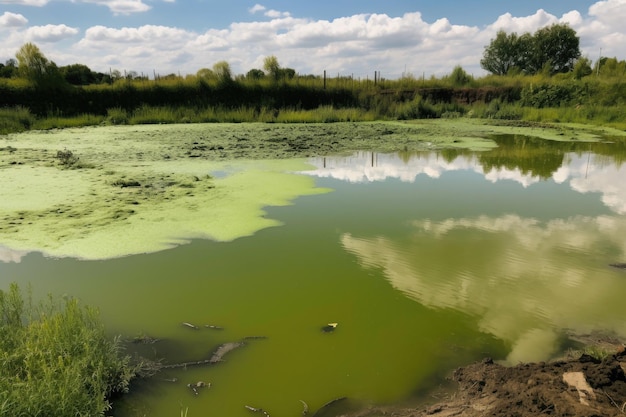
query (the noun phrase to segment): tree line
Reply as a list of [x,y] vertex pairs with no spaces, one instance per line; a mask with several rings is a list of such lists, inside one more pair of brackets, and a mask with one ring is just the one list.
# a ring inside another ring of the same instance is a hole
[[[118,70],[112,70],[107,73],[93,71],[86,65],[78,63],[59,67],[52,61],[48,60],[39,48],[34,43],[26,43],[16,52],[16,59],[9,59],[4,64],[0,62],[0,78],[24,78],[38,86],[57,86],[64,83],[76,86],[83,86],[95,84],[111,84],[121,79],[132,80],[148,80],[148,75],[139,74],[135,71],[124,71],[124,75]],[[266,78],[276,81],[293,79],[296,75],[296,71],[291,68],[284,68],[279,65],[278,60],[275,56],[269,56],[264,59],[263,69],[251,69],[243,76],[234,76],[229,63],[225,61],[216,62],[212,68],[202,68],[196,72],[195,77],[209,81],[231,82],[236,79],[259,80]],[[180,77],[175,74],[169,74],[162,77],[154,73],[154,79],[175,79]]]
[[[485,48],[480,63],[481,67],[493,75],[533,75],[541,73],[547,75],[572,72],[575,78],[579,79],[594,72],[589,58],[581,56],[580,40],[575,31],[566,24],[554,24],[537,30],[534,34],[499,31]],[[83,86],[95,84],[112,84],[119,80],[148,80],[150,76],[131,71],[122,73],[118,70],[111,70],[107,73],[93,71],[87,66],[80,63],[59,67],[52,61],[48,60],[37,46],[31,43],[26,43],[16,52],[16,59],[8,59],[5,64],[0,63],[0,78],[24,78],[39,86],[46,86],[66,84],[77,86]],[[305,76],[297,75],[294,69],[280,67],[276,56],[269,56],[264,59],[263,69],[255,68],[242,75],[234,75],[228,62],[224,61],[217,62],[212,68],[202,68],[193,75],[186,76],[212,82],[229,83],[234,81],[255,80],[287,81],[296,78],[320,78],[313,75]],[[470,84],[471,78],[461,67],[456,66],[449,77],[455,86]],[[596,63],[595,73],[599,73],[600,67],[607,65],[611,67],[619,66],[620,62],[615,59],[601,57]],[[162,77],[154,73],[154,79],[181,79],[180,75],[169,74]]]

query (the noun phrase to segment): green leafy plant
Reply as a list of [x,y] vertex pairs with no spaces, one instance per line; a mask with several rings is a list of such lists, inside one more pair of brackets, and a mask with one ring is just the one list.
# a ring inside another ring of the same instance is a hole
[[77,300],[70,298],[57,302],[50,297],[46,303],[33,305],[30,295],[24,297],[17,284],[12,284],[7,292],[0,290],[0,415],[27,416],[101,416],[111,408],[110,397],[127,391],[130,381],[136,374],[128,356],[123,356],[119,338],[110,339],[107,335],[95,309],[81,306]]

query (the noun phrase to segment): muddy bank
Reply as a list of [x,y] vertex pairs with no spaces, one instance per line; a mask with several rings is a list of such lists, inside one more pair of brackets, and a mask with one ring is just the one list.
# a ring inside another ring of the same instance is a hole
[[343,123],[329,124],[216,124],[108,126],[22,133],[0,137],[0,259],[18,262],[27,252],[38,251],[50,256],[103,259],[162,250],[199,238],[229,241],[278,224],[264,215],[263,207],[289,204],[297,197],[329,191],[316,188],[312,179],[293,173],[308,169],[306,157],[348,153],[358,150],[370,150],[382,152],[430,150],[457,147],[477,150],[494,148],[497,144],[488,138],[493,134],[511,133],[553,140],[598,141],[605,135],[616,135],[625,133],[586,126],[516,124],[496,125],[473,119],[404,122]]
[[433,416],[438,417],[477,417],[481,416],[504,417],[520,417],[546,415],[560,417],[570,416],[599,417],[620,416],[626,414],[626,353],[622,344],[615,340],[603,340],[594,344],[593,351],[607,353],[605,358],[577,353],[568,357],[550,362],[524,363],[509,367],[498,364],[488,358],[480,362],[456,369],[449,378],[457,386],[455,391],[436,390],[430,393],[429,404],[413,407],[393,406],[385,407],[374,407],[341,414],[345,417],[371,417],[376,416],[417,417]]

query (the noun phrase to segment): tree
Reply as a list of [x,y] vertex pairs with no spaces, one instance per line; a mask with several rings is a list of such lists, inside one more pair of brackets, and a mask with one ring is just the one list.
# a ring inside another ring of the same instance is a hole
[[8,59],[5,64],[0,63],[0,78],[10,78],[16,75],[17,73],[17,61],[14,59]]
[[217,78],[220,83],[227,84],[232,82],[232,73],[231,68],[228,62],[224,61],[219,61],[213,65],[213,72]]
[[290,80],[294,78],[296,73],[295,69],[289,68],[283,68],[285,69],[280,69],[280,78],[286,79]]
[[201,69],[197,71],[196,76],[197,78],[202,79],[206,81],[207,80],[215,79],[215,74],[211,69],[207,68],[201,68]]
[[626,72],[626,61],[619,61],[615,58],[601,57],[599,61],[596,64],[594,70],[597,74],[608,77],[622,77]]
[[576,61],[581,55],[579,47],[579,40],[575,31],[565,24],[554,24],[554,25],[540,29],[533,35],[526,33],[519,36],[515,33],[508,34],[503,31],[499,31],[496,36],[485,49],[481,63],[481,67],[493,74],[504,75],[516,70],[529,74],[535,74],[546,70],[550,74],[572,71]]
[[81,64],[71,64],[73,65],[64,66],[59,68],[61,74],[65,80],[69,83],[73,85],[88,85],[97,82],[96,75],[90,68],[85,65]]
[[551,26],[542,28],[534,33],[533,57],[529,64],[529,72],[535,73],[541,70],[544,65],[548,62],[552,74],[557,73],[564,73],[572,70],[576,61],[581,55],[579,47],[580,41],[575,31],[566,24],[555,24]]
[[257,80],[262,79],[265,75],[265,74],[262,70],[258,69],[250,69],[246,74],[246,79],[251,80]]
[[454,67],[452,72],[448,78],[451,82],[453,86],[457,87],[461,87],[467,85],[472,81],[472,77],[459,65]]
[[592,74],[591,61],[588,57],[581,57],[575,62],[573,69],[573,74],[575,79],[580,79],[591,74]]
[[264,65],[263,67],[266,72],[273,80],[277,81],[280,77],[280,67],[276,56],[269,56],[264,59]]
[[23,77],[38,85],[46,84],[47,85],[57,85],[61,83],[62,78],[55,63],[48,60],[34,43],[26,43],[20,48],[16,54],[16,58],[18,63],[18,73]]
[[496,75],[506,75],[515,67],[520,65],[520,61],[523,55],[521,48],[523,41],[516,33],[508,34],[502,30],[497,33],[496,38],[491,40],[490,45],[486,47],[483,54],[483,58],[480,62],[482,68]]

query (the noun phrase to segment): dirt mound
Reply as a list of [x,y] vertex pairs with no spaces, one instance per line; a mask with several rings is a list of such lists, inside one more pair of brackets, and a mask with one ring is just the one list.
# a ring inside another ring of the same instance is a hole
[[601,361],[587,355],[582,355],[579,359],[565,360],[546,363],[526,363],[511,367],[503,366],[495,363],[490,359],[457,369],[451,378],[459,384],[457,392],[446,400],[422,409],[392,408],[372,408],[351,414],[351,417],[393,416],[400,417],[451,417],[455,416],[470,417],[486,416],[499,417],[553,416],[601,417],[621,416],[626,415],[626,353],[622,351]]
[[535,416],[539,415],[562,416],[615,416],[623,414],[626,397],[626,378],[623,367],[624,357],[617,355],[603,361],[598,361],[584,354],[578,361],[560,361],[549,363],[522,364],[512,367],[505,367],[488,360],[456,370],[453,377],[459,384],[459,396],[448,405],[439,405],[426,411],[427,415],[448,416]]

